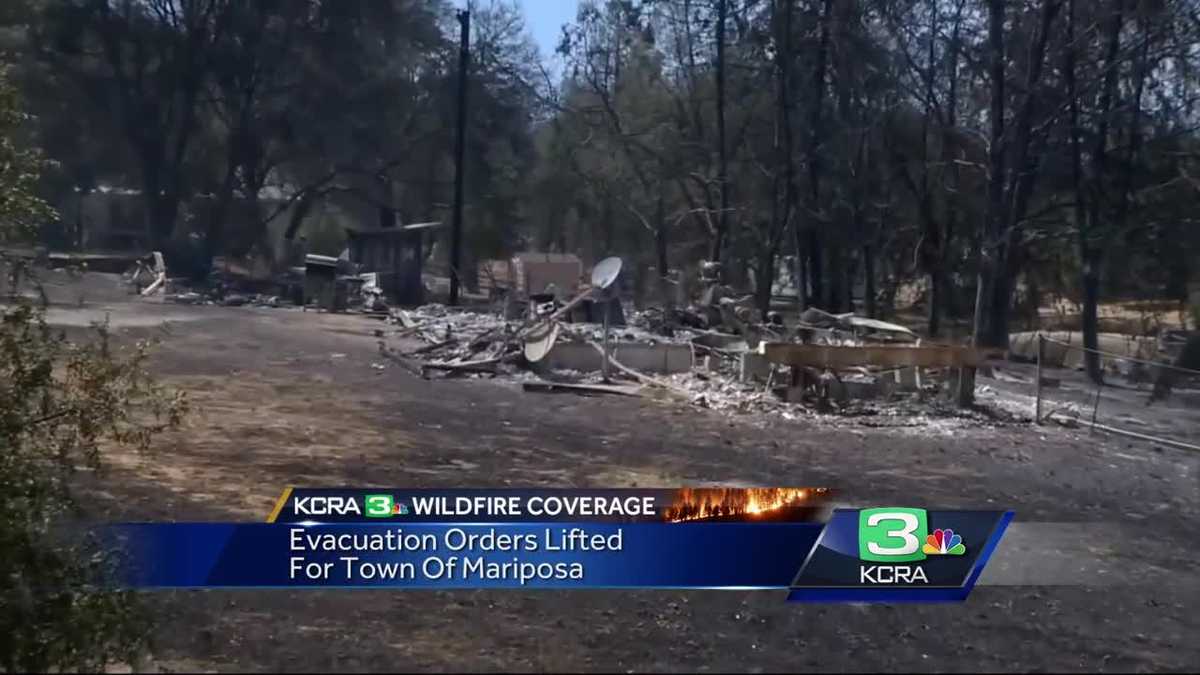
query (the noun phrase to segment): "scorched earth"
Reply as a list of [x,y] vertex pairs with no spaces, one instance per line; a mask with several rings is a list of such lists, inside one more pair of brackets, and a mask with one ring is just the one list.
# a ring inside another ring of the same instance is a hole
[[[77,288],[51,288],[51,321],[73,332],[108,315],[120,340],[159,334],[162,321],[170,321],[153,367],[165,383],[187,390],[197,407],[185,430],[160,438],[152,455],[115,454],[104,472],[79,478],[86,501],[102,518],[128,520],[265,520],[283,486],[490,487],[654,487],[688,485],[832,486],[851,505],[1014,509],[1018,524],[1044,523],[1062,536],[1030,536],[1006,563],[1020,583],[1023,555],[1062,585],[981,585],[963,605],[899,606],[794,605],[772,592],[418,591],[188,591],[146,594],[157,625],[150,669],[331,671],[342,670],[685,670],[782,671],[813,670],[1062,671],[1195,670],[1200,663],[1199,575],[1193,546],[1200,501],[1197,455],[1136,441],[981,417],[877,420],[729,416],[693,407],[622,397],[591,398],[525,393],[516,384],[473,380],[425,381],[379,360],[373,322],[360,316],[318,314],[279,309],[168,305],[129,299],[111,278],[89,274],[83,306]],[[1087,570],[1072,568],[1076,550],[1088,551]]]

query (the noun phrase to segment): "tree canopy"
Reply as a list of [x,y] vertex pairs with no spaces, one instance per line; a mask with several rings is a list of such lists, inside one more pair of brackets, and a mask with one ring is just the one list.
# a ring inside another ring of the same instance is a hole
[[[637,264],[639,289],[669,288],[704,259],[722,260],[727,281],[754,290],[765,308],[773,282],[788,281],[800,290],[802,305],[886,314],[902,288],[922,288],[932,336],[942,332],[943,318],[979,317],[974,333],[984,344],[1003,345],[1011,321],[1049,291],[1095,306],[1101,297],[1183,297],[1199,252],[1194,205],[1200,181],[1197,96],[1200,79],[1200,16],[1187,0],[584,0],[557,48],[564,69],[552,76],[527,31],[518,2],[472,1],[465,209],[467,263],[531,248],[580,253],[586,260],[619,253]],[[312,228],[331,210],[364,227],[449,218],[452,195],[458,23],[445,0],[24,0],[3,10],[5,54],[37,120],[38,137],[53,165],[38,193],[55,205],[105,185],[137,190],[148,245],[199,236],[210,253],[239,253]]]

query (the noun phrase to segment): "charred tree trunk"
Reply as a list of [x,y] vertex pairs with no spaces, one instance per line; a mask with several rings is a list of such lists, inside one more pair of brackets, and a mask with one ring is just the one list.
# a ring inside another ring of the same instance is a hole
[[304,221],[311,212],[312,208],[316,201],[319,192],[312,190],[306,190],[295,203],[289,222],[284,234],[284,238],[287,242],[293,240],[302,226]]
[[[775,272],[775,262],[780,245],[792,224],[796,200],[795,174],[793,153],[794,147],[791,119],[791,109],[790,82],[792,57],[791,40],[793,0],[775,0],[772,7],[777,34],[776,39],[779,47],[775,55],[775,71],[777,86],[776,110],[777,114],[775,184],[773,194],[774,222],[771,223],[766,248],[760,257],[758,287],[758,307],[764,314],[769,311]],[[782,185],[782,205],[779,200]]]
[[263,210],[259,196],[262,186],[252,187],[253,191],[246,194],[245,208],[240,218],[242,225],[248,235],[244,243],[252,250],[268,243],[266,227],[263,217]]
[[717,228],[710,259],[715,262],[721,262],[728,226],[729,195],[728,188],[725,107],[726,109],[725,80],[726,67],[725,56],[725,37],[728,0],[718,0],[718,16],[716,28],[716,92],[718,155],[718,178],[720,194],[720,211],[718,215]]
[[[1104,183],[1107,173],[1107,145],[1112,104],[1117,82],[1117,62],[1120,46],[1120,33],[1123,22],[1123,0],[1112,0],[1105,40],[1104,78],[1099,97],[1097,113],[1098,119],[1087,193],[1086,225],[1080,233],[1083,308],[1081,315],[1084,348],[1090,350],[1098,350],[1098,308],[1102,260],[1102,251],[1099,244],[1103,237],[1102,229]],[[1097,383],[1104,381],[1099,354],[1088,350],[1085,354],[1085,367],[1090,378]]]
[[810,115],[808,154],[809,191],[807,208],[809,213],[804,244],[796,246],[806,254],[811,296],[817,304],[828,305],[828,298],[824,295],[822,258],[823,252],[820,234],[821,213],[820,194],[821,171],[820,148],[822,133],[822,113],[826,88],[826,75],[829,47],[832,0],[824,0],[820,20],[820,35],[813,75],[813,90]]
[[[468,79],[470,71],[470,11],[466,9],[456,14],[460,25],[460,35],[456,105],[457,111],[454,153],[455,165],[449,270],[450,276],[450,284],[448,304],[455,307],[459,302],[462,268],[462,241],[464,198],[465,164],[464,156],[467,139],[468,91]],[[384,213],[380,212],[381,226],[385,226]],[[394,224],[394,213],[390,222]]]
[[764,251],[759,257],[758,265],[755,270],[755,289],[756,293],[755,302],[757,308],[765,315],[770,309],[772,294],[772,289],[775,273],[775,253],[771,251]]
[[[853,84],[850,77],[836,77],[829,85],[837,94],[832,106],[836,121],[830,134],[841,137],[839,156],[833,162],[835,175],[848,176],[848,180],[831,181],[832,193],[824,248],[827,253],[827,280],[829,291],[828,310],[834,312],[853,311],[852,286],[848,272],[852,270],[855,246],[851,243],[857,224],[855,210],[859,200],[858,181],[853,178],[859,174],[858,164],[861,154],[855,143],[857,139],[854,130],[865,126],[864,120],[859,119],[859,109],[854,103]],[[844,68],[846,55],[842,53],[834,67]],[[845,21],[845,17],[838,17],[839,26]]]
[[665,222],[664,201],[660,191],[657,201],[655,216],[655,239],[656,267],[658,268],[659,288],[666,317],[671,317],[674,306],[674,295],[670,278],[668,251],[669,244],[667,223]]
[[172,236],[179,209],[179,195],[176,181],[169,175],[172,171],[166,162],[151,150],[143,153],[141,165],[143,176],[142,182],[145,201],[145,219],[146,233],[152,247],[162,247]]
[[1037,156],[1030,148],[1033,134],[1033,120],[1037,98],[1036,93],[1040,83],[1050,31],[1062,0],[1042,0],[1039,31],[1036,35],[1023,87],[1024,91],[1021,105],[1016,115],[1014,136],[1012,140],[1014,155],[1013,163],[1006,183],[1005,204],[1008,211],[998,250],[999,269],[991,300],[992,305],[994,346],[1008,348],[1008,326],[1012,305],[1015,277],[1027,257],[1022,249],[1024,245],[1017,237],[1023,226],[1039,167]]
[[868,244],[862,247],[862,253],[864,280],[864,302],[866,315],[870,318],[878,318],[877,304],[876,299],[875,260],[872,246]]
[[[180,200],[178,192],[173,188],[163,188],[156,194],[147,196],[148,205],[147,212],[149,223],[149,233],[152,245],[160,247],[168,241],[172,235],[179,212]],[[158,184],[156,180],[153,184]]]
[[935,42],[938,13],[936,0],[930,0],[930,31],[929,35],[926,73],[925,112],[922,122],[922,170],[921,193],[923,219],[925,223],[925,230],[922,242],[922,256],[928,279],[927,316],[927,331],[930,338],[941,336],[941,311],[943,302],[942,247],[941,229],[934,214],[929,182],[929,145],[930,137],[929,128],[934,109]]
[[379,193],[381,198],[377,207],[377,221],[379,227],[385,229],[395,227],[398,223],[398,216],[394,201],[394,184],[390,178],[385,175],[381,175],[378,179],[378,185]]
[[[994,316],[991,300],[998,276],[1003,267],[1003,261],[999,259],[1004,223],[1005,174],[1004,170],[1005,140],[1005,62],[1004,37],[1005,0],[988,0],[988,51],[991,94],[989,107],[990,127],[988,194],[987,212],[979,248],[979,266],[972,340],[972,345],[978,347],[1007,347],[1006,340],[1006,327],[997,327],[998,321],[1006,320],[1005,316]],[[974,402],[974,369],[963,368],[959,383],[958,399],[961,406]]]
[[[1067,47],[1065,54],[1064,74],[1069,104],[1070,141],[1072,157],[1072,176],[1074,196],[1073,217],[1078,236],[1079,254],[1083,272],[1081,276],[1082,306],[1081,322],[1085,346],[1098,344],[1098,322],[1097,311],[1099,279],[1090,272],[1098,265],[1088,240],[1083,169],[1081,132],[1079,120],[1079,104],[1076,79],[1075,10],[1075,0],[1068,0],[1068,13],[1066,29]],[[1085,366],[1090,377],[1096,382],[1101,376],[1099,354],[1085,352]]]
[[1002,263],[998,258],[1004,225],[1005,159],[1005,65],[1004,34],[1005,0],[988,0],[989,22],[988,43],[990,83],[991,91],[989,113],[990,121],[989,171],[987,213],[980,245],[980,268],[978,278],[973,341],[976,346],[1003,347],[998,339],[997,321],[1006,318],[993,316],[991,299]]
[[[873,179],[868,169],[871,158],[870,151],[870,133],[864,130],[860,134],[853,166],[854,179],[852,184],[851,203],[851,235],[846,244],[846,250],[851,259],[852,264],[847,266],[844,284],[847,291],[849,311],[856,311],[854,303],[854,291],[860,267],[865,268],[867,263],[865,259],[863,242],[869,240],[869,229],[866,204],[870,201],[869,195]],[[868,302],[865,296],[867,289],[864,283],[864,296],[861,309],[865,312]]]
[[782,239],[796,216],[796,140],[792,134],[792,7],[794,0],[775,0],[784,4],[784,14],[780,30],[781,34],[779,60],[776,64],[779,80],[779,124],[782,132],[784,144],[780,150],[784,164],[784,217],[776,236]]
[[224,249],[225,239],[225,226],[233,207],[234,187],[236,176],[236,163],[231,160],[228,165],[214,204],[208,216],[205,243],[205,255],[210,259],[220,251]]
[[949,85],[942,136],[941,158],[943,166],[943,191],[945,195],[945,209],[939,270],[941,274],[940,287],[942,291],[942,302],[945,313],[951,317],[959,317],[958,304],[955,299],[955,289],[952,285],[947,270],[951,263],[949,256],[957,227],[958,207],[958,191],[960,183],[960,172],[954,148],[957,144],[958,70],[962,14],[966,0],[958,0],[949,48],[949,62],[948,73]]
[[1141,124],[1142,120],[1142,102],[1144,93],[1149,51],[1152,41],[1150,33],[1151,25],[1149,20],[1139,19],[1139,26],[1143,41],[1134,68],[1134,89],[1127,135],[1128,140],[1125,156],[1122,163],[1122,182],[1118,197],[1115,225],[1119,230],[1124,228],[1128,214],[1134,186],[1135,166],[1140,153],[1142,142]]
[[828,267],[828,277],[827,282],[828,296],[826,304],[828,311],[835,313],[840,313],[844,311],[844,291],[842,281],[844,276],[842,271],[846,263],[842,254],[841,242],[835,237],[831,235],[826,242],[825,248]]
[[605,198],[602,213],[602,237],[601,244],[603,256],[611,255],[614,247],[615,231],[611,206],[609,200]]
[[1033,187],[1037,162],[1029,155],[1036,90],[1040,82],[1049,32],[1061,0],[1042,0],[1039,32],[1035,40],[1025,81],[1023,101],[1014,121],[1015,134],[1011,140],[1014,157],[1011,171],[1006,167],[1007,141],[1003,116],[1005,107],[1004,90],[1005,66],[1003,34],[1004,0],[989,0],[989,48],[991,59],[992,96],[990,112],[992,130],[989,164],[989,194],[987,224],[981,244],[980,270],[975,319],[975,341],[982,346],[1007,349],[1008,345],[1008,327],[1014,274],[1008,258],[1015,234],[1022,224]]

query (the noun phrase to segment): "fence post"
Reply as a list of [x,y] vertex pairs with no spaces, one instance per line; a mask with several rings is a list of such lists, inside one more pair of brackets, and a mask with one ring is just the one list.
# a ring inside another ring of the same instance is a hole
[[1098,407],[1104,385],[1104,380],[1102,376],[1100,383],[1097,385],[1096,396],[1093,409],[1092,418],[1092,429],[1095,430],[1098,411]]
[[1036,361],[1035,384],[1035,423],[1040,425],[1042,422],[1042,367],[1044,338],[1040,331],[1036,335]]

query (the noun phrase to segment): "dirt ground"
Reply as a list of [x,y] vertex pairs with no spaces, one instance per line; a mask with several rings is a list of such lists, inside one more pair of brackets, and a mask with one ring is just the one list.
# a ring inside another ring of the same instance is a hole
[[[184,431],[162,438],[153,456],[118,454],[105,472],[80,479],[89,500],[115,520],[263,520],[283,486],[673,486],[682,484],[825,485],[839,489],[845,503],[1014,509],[1020,523],[1076,523],[1098,533],[1086,546],[1104,574],[1080,573],[1053,586],[990,585],[977,588],[966,604],[917,606],[796,605],[774,592],[194,591],[146,594],[159,623],[149,669],[214,671],[492,670],[937,671],[1194,671],[1200,664],[1200,573],[1193,552],[1200,502],[1200,454],[1074,430],[971,417],[815,419],[725,415],[682,405],[618,397],[596,398],[525,393],[512,383],[482,380],[423,381],[379,358],[370,318],[275,309],[166,305],[129,298],[108,276],[94,275],[82,296],[69,282],[58,285],[53,321],[76,327],[106,314],[121,337],[158,335],[157,321],[171,319],[153,365],[165,382],[188,390],[197,408]],[[1052,536],[1032,546],[1049,552],[1058,545]]]

